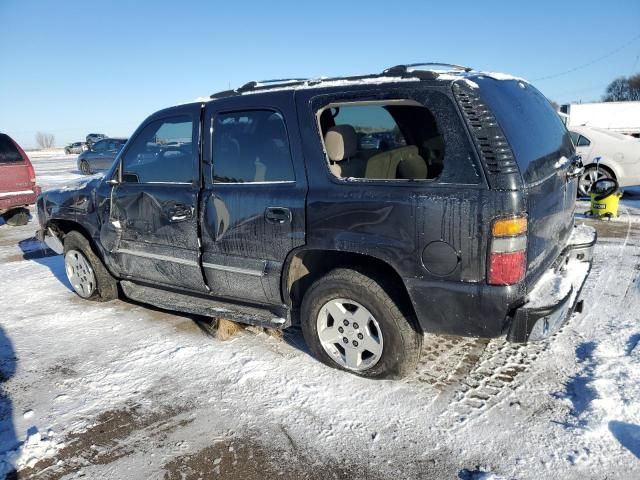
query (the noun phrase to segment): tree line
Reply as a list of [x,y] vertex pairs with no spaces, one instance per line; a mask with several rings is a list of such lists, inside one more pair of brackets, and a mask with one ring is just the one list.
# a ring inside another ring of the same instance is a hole
[[622,76],[613,80],[607,87],[605,93],[602,98],[603,102],[624,101],[640,101],[640,73],[639,73],[626,77]]

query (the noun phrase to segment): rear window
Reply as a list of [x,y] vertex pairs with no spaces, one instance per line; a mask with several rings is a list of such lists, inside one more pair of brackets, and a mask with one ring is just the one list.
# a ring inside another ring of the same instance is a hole
[[574,151],[569,132],[547,99],[536,89],[527,83],[515,80],[497,80],[486,78],[476,79],[480,86],[481,96],[490,106],[511,147],[525,182],[530,183],[546,178],[555,168],[554,166],[559,158],[563,156],[570,158]]
[[23,158],[18,150],[15,145],[8,136],[4,134],[0,134],[0,163],[5,163],[22,162]]

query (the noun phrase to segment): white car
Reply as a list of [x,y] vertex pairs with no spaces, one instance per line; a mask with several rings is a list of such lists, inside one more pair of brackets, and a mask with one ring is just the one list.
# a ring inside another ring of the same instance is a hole
[[576,148],[577,154],[581,156],[585,171],[579,182],[579,195],[586,196],[594,182],[601,178],[612,178],[616,179],[620,187],[640,185],[640,139],[607,130],[582,126],[571,126],[569,129],[572,140]]

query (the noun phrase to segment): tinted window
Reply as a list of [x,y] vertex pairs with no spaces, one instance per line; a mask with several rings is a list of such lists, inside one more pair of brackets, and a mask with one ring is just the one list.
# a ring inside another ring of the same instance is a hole
[[99,141],[94,144],[93,149],[98,152],[107,150],[108,145],[107,141]]
[[214,182],[237,183],[275,181],[294,181],[294,176],[285,123],[281,114],[268,110],[254,110],[250,111],[219,114],[214,119],[213,157]]
[[154,121],[145,126],[133,140],[123,157],[123,181],[130,183],[191,183],[197,178],[197,172],[195,159],[193,131],[193,121],[190,116],[184,115]]
[[480,84],[480,93],[484,100],[488,102],[514,153],[525,182],[532,182],[543,179],[556,169],[554,165],[561,156],[571,157],[574,150],[568,131],[547,99],[534,87],[521,81],[511,80],[496,80],[488,78],[478,78],[476,82]]
[[0,163],[20,162],[24,160],[23,159],[17,148],[8,136],[0,133]]
[[576,145],[579,146],[589,146],[591,142],[585,137],[584,136],[580,136]]
[[125,142],[121,140],[110,140],[108,143],[108,149],[111,150],[119,151],[124,144]]

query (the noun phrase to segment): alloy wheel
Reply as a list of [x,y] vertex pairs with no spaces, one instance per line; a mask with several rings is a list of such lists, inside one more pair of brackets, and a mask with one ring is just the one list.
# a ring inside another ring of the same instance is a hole
[[375,365],[381,358],[384,345],[382,332],[377,321],[369,310],[354,300],[339,298],[329,301],[323,305],[319,312],[316,323],[318,337],[325,352],[338,364],[346,369],[357,371],[367,370]]
[[96,278],[93,269],[82,252],[75,250],[69,250],[65,255],[65,269],[68,279],[76,293],[83,298],[89,298],[95,292],[96,286]]

